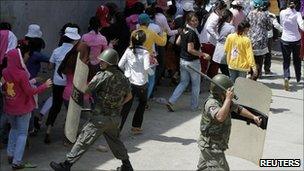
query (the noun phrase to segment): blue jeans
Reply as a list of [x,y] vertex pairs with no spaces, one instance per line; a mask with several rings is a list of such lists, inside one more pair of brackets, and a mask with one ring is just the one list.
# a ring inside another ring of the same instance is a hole
[[153,75],[149,75],[148,78],[148,94],[147,99],[149,99],[153,91],[155,83],[155,76],[156,76],[154,73]]
[[28,113],[18,116],[9,115],[9,114],[6,115],[11,125],[11,130],[10,130],[8,143],[7,150],[7,155],[9,156],[13,156],[13,164],[21,164],[25,148],[28,132],[29,122],[31,117],[31,113]]
[[200,71],[201,71],[201,69],[200,60],[186,61],[182,59],[180,61],[180,76],[181,74],[180,82],[176,88],[175,89],[172,95],[169,99],[169,102],[173,104],[175,103],[182,94],[187,87],[191,79],[192,89],[191,87],[192,92],[191,97],[191,109],[195,110],[196,109],[197,109],[199,104],[199,100],[200,86],[201,78],[200,74],[197,73],[187,67],[188,65],[193,67]]
[[229,69],[230,78],[234,83],[235,81],[238,77],[241,77],[246,78],[247,74],[248,73],[244,71],[232,70],[234,69]]

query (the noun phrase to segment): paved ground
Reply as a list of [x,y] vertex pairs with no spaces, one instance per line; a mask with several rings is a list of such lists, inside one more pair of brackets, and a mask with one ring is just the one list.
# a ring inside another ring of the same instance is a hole
[[[176,107],[176,112],[172,113],[167,112],[165,107],[155,102],[150,102],[151,106],[151,110],[146,112],[143,125],[144,131],[143,135],[135,136],[131,135],[130,130],[130,116],[121,135],[121,137],[128,149],[131,161],[135,170],[195,170],[199,155],[199,151],[196,143],[199,133],[200,112],[189,112],[189,103],[190,93],[185,93],[181,98]],[[275,158],[277,159],[286,158],[290,159],[295,158],[301,159],[302,164],[300,168],[292,168],[295,170],[299,170],[303,169],[303,80],[301,84],[296,83],[294,77],[291,81],[291,92],[283,91],[282,64],[279,60],[273,60],[272,71],[278,74],[276,76],[266,77],[260,80],[272,89],[273,94],[270,114],[263,155],[263,158]],[[65,110],[64,108],[54,129],[52,137],[53,143],[47,146],[43,142],[45,128],[42,128],[37,137],[31,138],[31,146],[26,151],[24,159],[39,165],[36,170],[50,170],[49,163],[51,160],[59,161],[63,160],[65,155],[69,149],[62,145],[63,131],[63,126]],[[113,169],[120,165],[120,161],[113,158],[112,152],[102,153],[96,150],[97,144],[106,144],[102,136],[85,155],[73,166],[73,170],[108,170]],[[261,168],[248,161],[232,156],[226,156],[231,170],[263,170],[267,169],[278,170],[290,170],[290,168]],[[155,97],[169,97],[174,88],[164,88],[168,85],[158,88]],[[10,170],[6,158],[5,150],[1,150],[1,170]],[[207,93],[203,90],[202,98],[206,97]],[[134,109],[129,115],[133,116]],[[292,67],[292,76],[294,74]]]

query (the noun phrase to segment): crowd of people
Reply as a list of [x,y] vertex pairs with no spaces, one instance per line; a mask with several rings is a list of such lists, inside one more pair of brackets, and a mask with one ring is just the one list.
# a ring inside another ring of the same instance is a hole
[[[52,143],[51,131],[61,110],[62,104],[68,109],[69,101],[73,91],[73,82],[79,49],[88,48],[88,58],[87,64],[89,68],[88,83],[95,86],[94,91],[83,96],[84,107],[102,111],[106,109],[99,109],[104,99],[99,97],[105,89],[100,89],[96,82],[109,77],[99,73],[109,68],[112,72],[122,71],[130,84],[121,95],[116,94],[118,100],[125,100],[114,107],[121,107],[118,114],[122,117],[118,128],[121,132],[128,116],[134,100],[138,97],[138,103],[133,117],[131,132],[136,135],[143,133],[144,112],[150,109],[149,99],[153,97],[156,87],[162,83],[165,77],[170,77],[170,85],[177,85],[172,94],[165,103],[169,112],[174,112],[176,103],[190,83],[191,95],[190,107],[192,111],[201,110],[199,99],[202,79],[200,74],[191,70],[190,66],[213,78],[221,73],[227,76],[233,84],[238,77],[242,77],[256,80],[261,78],[264,64],[264,74],[273,74],[271,70],[271,52],[273,33],[273,27],[281,33],[281,47],[283,58],[283,82],[285,91],[289,91],[290,71],[290,63],[292,55],[295,72],[296,82],[301,82],[301,61],[304,57],[304,6],[304,2],[296,0],[279,1],[280,12],[278,17],[269,11],[270,3],[266,0],[245,1],[241,0],[222,0],[212,1],[198,0],[192,1],[174,0],[170,1],[164,0],[126,0],[125,10],[121,11],[115,3],[109,2],[98,7],[95,16],[90,17],[88,32],[82,35],[79,25],[72,23],[66,23],[61,29],[57,48],[53,50],[52,55],[48,56],[43,53],[46,44],[39,24],[30,24],[24,38],[17,38],[12,31],[12,26],[7,22],[0,22],[0,54],[1,84],[2,88],[1,99],[0,147],[7,143],[7,150],[8,160],[13,169],[21,169],[27,167],[36,167],[28,163],[23,162],[23,155],[27,141],[28,135],[36,136],[45,119],[46,129],[44,143],[48,144]],[[54,168],[65,167],[69,169],[79,156],[75,156],[75,152],[71,151],[68,161],[59,164],[53,163]],[[49,69],[53,71],[53,75],[51,79],[40,78],[41,63],[47,63]],[[42,106],[38,106],[38,94],[51,87],[52,93]],[[132,168],[126,153],[116,152],[116,157],[121,159],[128,169]],[[72,143],[64,137],[64,145],[68,146]],[[115,48],[115,59],[112,52],[107,52]],[[120,143],[119,147],[124,151],[125,147]],[[127,100],[121,97],[123,94],[128,96]],[[111,59],[108,59],[107,53],[111,53]],[[77,142],[72,150],[77,150]],[[97,127],[92,122],[90,127]],[[80,143],[86,140],[85,135]],[[253,118],[258,123],[258,118]]]

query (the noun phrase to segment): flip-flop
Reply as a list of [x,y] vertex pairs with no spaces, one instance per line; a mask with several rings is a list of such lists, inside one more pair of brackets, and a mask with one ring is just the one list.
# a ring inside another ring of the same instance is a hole
[[38,165],[32,164],[28,162],[25,162],[24,164],[24,168],[34,168],[38,167]]

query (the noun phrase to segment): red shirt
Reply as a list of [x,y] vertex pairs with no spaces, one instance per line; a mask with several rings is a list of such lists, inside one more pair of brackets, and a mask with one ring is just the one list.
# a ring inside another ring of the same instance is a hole
[[138,0],[126,0],[126,6],[127,8],[131,8],[137,1],[138,3]]
[[4,96],[4,113],[11,115],[22,115],[27,113],[32,112],[36,105],[33,95],[40,93],[47,89],[47,85],[43,84],[36,88],[32,87],[29,82],[29,73],[24,69],[22,65],[23,59],[20,55],[19,49],[12,49],[7,54],[7,68],[3,70],[2,74],[5,81],[3,86]]

